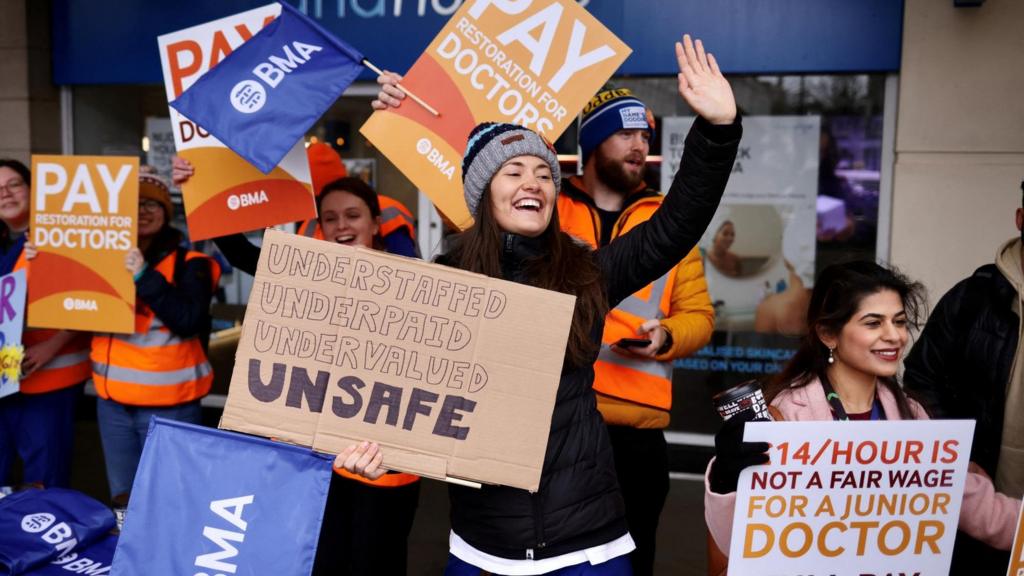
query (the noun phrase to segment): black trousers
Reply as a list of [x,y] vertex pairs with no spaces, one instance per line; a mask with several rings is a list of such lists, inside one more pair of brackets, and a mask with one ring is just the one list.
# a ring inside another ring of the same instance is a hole
[[639,429],[622,426],[607,426],[613,448],[618,479],[625,503],[628,527],[637,547],[631,555],[634,576],[649,576],[653,574],[658,523],[669,489],[667,446],[662,429]]
[[374,487],[333,473],[313,570],[313,576],[405,576],[407,572],[407,544],[419,499],[420,482],[393,488]]

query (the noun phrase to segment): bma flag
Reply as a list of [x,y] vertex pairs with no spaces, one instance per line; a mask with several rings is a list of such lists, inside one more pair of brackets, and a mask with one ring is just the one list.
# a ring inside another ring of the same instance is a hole
[[185,574],[272,574],[276,576],[308,576],[312,570],[331,474],[331,457],[307,449],[254,437],[154,417],[151,423],[110,574],[161,576],[179,576]]
[[286,2],[281,2],[282,9],[279,17],[235,50],[169,105],[201,126],[264,173],[269,173],[296,143],[356,78],[362,70],[363,55],[325,30]]

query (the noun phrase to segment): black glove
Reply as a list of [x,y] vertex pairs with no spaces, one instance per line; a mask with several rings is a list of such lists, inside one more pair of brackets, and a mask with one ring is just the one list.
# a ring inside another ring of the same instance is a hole
[[751,408],[736,414],[726,421],[715,437],[716,455],[710,474],[710,487],[713,492],[720,494],[727,494],[736,491],[740,471],[749,466],[769,463],[768,451],[770,447],[767,442],[744,442],[743,439],[746,422],[759,420]]

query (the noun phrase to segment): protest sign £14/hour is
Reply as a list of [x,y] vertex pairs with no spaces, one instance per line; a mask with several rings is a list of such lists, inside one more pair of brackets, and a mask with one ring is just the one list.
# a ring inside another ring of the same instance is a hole
[[857,576],[881,574],[948,574],[964,489],[974,421],[909,420],[868,422],[755,422],[747,426],[744,440],[770,442],[771,464],[746,468],[739,478],[729,557],[729,575],[777,575],[832,574],[836,576]]

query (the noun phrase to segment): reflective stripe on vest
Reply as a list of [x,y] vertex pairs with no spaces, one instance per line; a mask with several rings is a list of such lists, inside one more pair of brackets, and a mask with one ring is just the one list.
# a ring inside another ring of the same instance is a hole
[[317,219],[312,219],[305,222],[300,229],[300,235],[311,238],[323,239],[320,230]]
[[[97,334],[93,338],[91,359],[94,383],[99,397],[128,405],[147,406],[170,406],[193,401],[207,394],[212,384],[213,372],[198,336],[183,338],[171,332],[149,307],[140,302],[136,312],[136,334]],[[176,253],[172,252],[154,268],[173,284]],[[188,252],[183,259],[206,258],[211,262],[212,281],[215,286],[219,278],[219,266],[205,255],[195,252]]]
[[[607,328],[595,368],[595,390],[603,394],[667,410],[671,407],[671,391],[672,363],[626,356],[613,352],[610,347],[622,334],[617,334],[609,338]],[[634,332],[633,323],[637,326],[647,319],[661,319],[665,317],[662,304],[668,282],[668,274],[651,283],[649,297],[646,301],[634,294],[623,300],[609,315],[607,323],[619,321],[628,322]]]
[[381,228],[380,232],[382,237],[388,236],[397,230],[404,227],[407,231],[411,239],[415,240],[415,228],[413,216],[403,204],[396,200],[386,196],[378,196],[381,210]]
[[[39,394],[67,388],[83,382],[90,377],[89,346],[90,339],[87,333],[79,333],[63,346],[51,360],[20,382],[20,391],[24,394]],[[25,348],[39,344],[55,336],[59,330],[26,328],[22,337],[22,343]],[[28,279],[30,272],[30,267],[22,250],[12,271],[24,269]]]
[[198,365],[171,371],[157,371],[141,370],[107,365],[97,362],[92,363],[94,373],[101,374],[107,379],[125,382],[133,382],[145,386],[166,386],[186,384],[193,380],[198,380],[212,373],[212,368],[208,362],[204,362]]
[[[47,370],[55,370],[69,367],[84,363],[89,364],[89,359],[90,355],[88,350],[82,349],[80,351],[57,355],[49,362],[45,366]],[[84,377],[81,381],[85,381]]]

